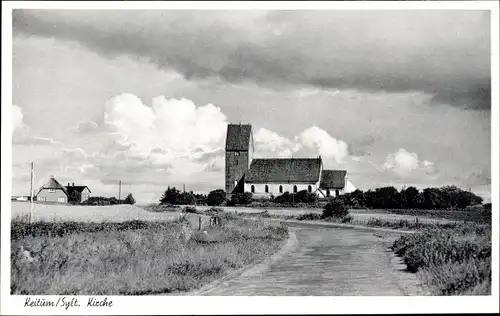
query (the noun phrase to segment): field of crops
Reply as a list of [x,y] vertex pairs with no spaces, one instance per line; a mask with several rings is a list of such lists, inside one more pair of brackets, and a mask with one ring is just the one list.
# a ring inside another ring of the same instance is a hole
[[[181,214],[171,213],[157,213],[145,211],[144,209],[130,205],[93,206],[82,206],[60,205],[54,204],[52,205],[35,203],[33,209],[33,221],[52,221],[63,222],[67,221],[88,222],[119,222],[135,220],[152,221],[168,221],[178,219]],[[29,202],[12,202],[12,218],[22,217],[26,218],[29,213]]]

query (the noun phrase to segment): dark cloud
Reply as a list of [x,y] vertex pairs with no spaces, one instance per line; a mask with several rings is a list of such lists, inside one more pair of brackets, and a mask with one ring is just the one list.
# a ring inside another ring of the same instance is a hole
[[14,34],[34,35],[75,41],[109,57],[124,55],[145,58],[161,68],[173,69],[191,80],[213,78],[233,83],[249,81],[264,85],[283,88],[299,85],[309,85],[321,88],[352,88],[361,90],[399,92],[422,91],[433,95],[433,101],[473,109],[489,110],[491,105],[490,70],[490,16],[488,11],[282,11],[265,12],[131,11],[69,11],[15,10],[13,14]]

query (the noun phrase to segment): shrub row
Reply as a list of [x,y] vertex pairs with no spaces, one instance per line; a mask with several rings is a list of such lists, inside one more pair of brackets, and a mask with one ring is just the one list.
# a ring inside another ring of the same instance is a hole
[[491,226],[477,225],[461,225],[454,227],[445,227],[429,229],[410,235],[402,236],[393,243],[392,248],[394,252],[402,257],[410,272],[420,272],[428,284],[436,294],[447,295],[465,293],[486,280],[491,279]]

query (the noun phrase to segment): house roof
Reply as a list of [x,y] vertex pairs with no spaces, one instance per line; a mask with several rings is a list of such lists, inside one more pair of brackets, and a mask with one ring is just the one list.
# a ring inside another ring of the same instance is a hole
[[227,129],[226,144],[226,150],[234,150],[239,151],[248,150],[249,148],[251,133],[251,125],[247,124],[242,125],[240,124],[229,124]]
[[67,196],[68,194],[68,193],[65,187],[60,184],[52,175],[49,179],[49,181],[40,188],[37,194],[41,192],[42,190],[47,189],[59,189],[63,191]]
[[346,183],[345,182],[347,171],[345,170],[323,170],[322,173],[321,177],[320,188],[325,189],[340,189],[344,188]]
[[66,189],[69,195],[71,196],[73,193],[74,192],[82,193],[82,191],[86,188],[91,192],[89,188],[86,186],[66,186]]
[[245,176],[245,182],[252,183],[313,183],[318,182],[322,163],[321,158],[288,158],[286,159],[254,159],[251,164],[249,170]]

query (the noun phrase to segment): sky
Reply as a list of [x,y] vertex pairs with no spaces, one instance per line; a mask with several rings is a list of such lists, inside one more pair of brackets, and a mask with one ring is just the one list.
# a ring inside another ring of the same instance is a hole
[[94,196],[118,196],[118,180],[123,182],[122,194],[132,193],[139,203],[156,202],[168,185],[204,193],[224,186],[224,143],[228,123],[252,124],[257,157],[322,157],[325,168],[347,170],[349,179],[355,187],[365,190],[389,185],[425,187],[455,185],[479,194],[489,202],[491,183],[490,139],[491,135],[490,14],[486,11],[424,11],[334,11],[288,11],[36,10],[18,9],[13,11],[13,102],[12,106],[13,134],[13,195],[29,195],[30,162],[35,161],[35,187],[43,185],[52,174],[62,184],[88,185]]

